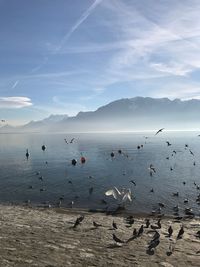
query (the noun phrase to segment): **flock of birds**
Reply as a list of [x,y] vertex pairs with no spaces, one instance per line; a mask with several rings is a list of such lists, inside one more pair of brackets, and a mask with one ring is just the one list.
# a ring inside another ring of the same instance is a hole
[[[151,223],[149,218],[146,218],[144,222],[138,229],[134,228],[132,234],[128,239],[124,240],[118,237],[116,232],[118,228],[118,227],[117,223],[113,220],[112,225],[113,226],[109,229],[114,231],[112,234],[113,241],[115,242],[114,245],[115,246],[119,247],[141,237],[144,233],[151,234],[151,239],[148,243],[147,246],[147,250],[146,252],[151,255],[154,254],[155,249],[157,248],[161,241],[160,239],[161,235],[160,231],[162,227],[161,218],[159,218],[156,222],[152,223]],[[170,243],[169,248],[166,254],[169,256],[174,252],[176,243],[173,243],[172,236],[174,235],[176,242],[184,237],[185,229],[184,231],[184,226],[181,224],[179,229],[178,232],[174,232],[174,230],[171,224],[170,224],[168,228],[166,233],[164,234],[166,238],[169,238]],[[129,216],[124,218],[126,227],[130,228],[134,225],[135,221],[134,217],[131,215]],[[72,227],[70,228],[75,229],[82,224],[81,223],[84,221],[85,216],[81,214],[75,221]],[[95,221],[93,221],[93,226],[94,228],[105,227],[104,225],[100,224]],[[198,230],[195,235],[195,237],[199,239],[200,237],[200,230]],[[195,253],[198,254],[200,253],[200,250]]]
[[[105,196],[108,197],[112,196],[116,201],[118,205],[116,211],[118,211],[126,208],[126,204],[132,202],[134,199],[131,188],[124,188],[120,189],[115,186],[105,192]],[[158,207],[152,210],[151,212],[153,215],[157,215],[162,214],[164,216],[163,209],[167,206],[162,202],[157,202]],[[177,218],[183,218],[179,214],[180,208],[178,204],[172,207],[173,213]],[[151,177],[157,172],[156,167],[151,163],[148,168],[149,174]],[[184,211],[186,216],[194,217],[195,215],[191,207],[186,207]],[[64,195],[62,195],[55,204],[60,208],[64,199]],[[106,211],[108,211],[108,200],[102,197],[101,202],[102,204],[106,205]],[[64,138],[65,144],[74,144],[75,138],[68,140]],[[81,152],[80,163],[82,164],[86,164],[86,159]],[[77,166],[78,161],[75,157],[71,161],[71,166]],[[185,149],[187,149],[194,158],[194,152],[190,149],[188,144],[185,144]],[[125,153],[120,149],[116,152],[129,158],[129,155]],[[35,173],[38,176],[39,180],[43,181],[45,177],[42,177],[39,171]],[[116,155],[114,151],[110,153],[111,160],[114,160]],[[178,191],[172,193],[172,196],[178,199],[179,195]],[[29,150],[27,148],[25,155],[28,161],[30,155]],[[94,189],[92,186],[88,189],[89,195],[93,194]],[[155,136],[161,133],[165,129],[161,127],[155,134]],[[196,203],[200,205],[200,192],[196,198]],[[196,190],[200,190],[200,186],[194,180],[194,185],[196,188]],[[75,199],[74,198],[69,204],[70,207],[74,207]],[[174,149],[172,152],[171,156],[175,156],[179,152]],[[129,182],[136,187],[136,182],[132,178]],[[144,147],[144,143],[137,146],[138,151]],[[183,200],[184,204],[189,203],[188,197]],[[46,146],[43,144],[41,148],[43,152],[46,150]],[[40,188],[40,192],[46,191],[45,187]],[[167,146],[173,145],[168,141],[166,141]],[[154,188],[151,188],[149,192],[154,193]],[[73,180],[69,180],[68,183],[73,184]],[[29,185],[29,189],[33,189],[33,185]],[[183,181],[183,185],[186,185],[186,181]],[[150,138],[146,136],[143,138],[147,139]],[[170,170],[173,171],[173,167],[170,167]],[[169,156],[165,158],[169,161]],[[193,165],[196,165],[195,161],[193,161]],[[27,200],[27,203],[30,203],[30,200]],[[80,197],[76,196],[76,200]],[[93,178],[91,175],[89,178]],[[48,164],[47,160],[45,163]],[[48,206],[51,207],[50,203]]]

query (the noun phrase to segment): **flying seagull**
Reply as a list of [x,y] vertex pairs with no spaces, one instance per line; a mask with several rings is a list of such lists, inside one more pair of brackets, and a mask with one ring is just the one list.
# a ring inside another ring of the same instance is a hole
[[124,203],[128,201],[131,202],[132,200],[131,194],[131,190],[129,189],[124,188],[120,190],[116,187],[114,187],[114,188],[107,191],[105,193],[106,196],[113,196],[114,198],[114,199],[118,200],[122,203]]
[[158,130],[155,135],[156,135],[162,132],[165,128],[162,128]]

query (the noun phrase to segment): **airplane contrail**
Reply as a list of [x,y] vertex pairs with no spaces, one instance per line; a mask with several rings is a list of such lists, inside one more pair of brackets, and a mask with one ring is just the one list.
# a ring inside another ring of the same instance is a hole
[[71,28],[69,31],[64,37],[61,42],[59,46],[56,50],[55,53],[56,53],[61,49],[64,44],[70,37],[78,28],[91,14],[94,10],[103,0],[95,0],[93,4],[84,12],[76,22]]
[[17,82],[16,80],[12,87],[13,90],[17,85],[18,85],[19,81],[18,79]]
[[[55,50],[53,53],[53,55],[57,54],[63,46],[64,44],[70,37],[87,18],[91,15],[94,10],[103,0],[95,0],[93,3],[80,17],[71,28],[68,33],[64,36],[60,43],[60,44]],[[33,73],[37,71],[42,67],[47,64],[48,60],[49,62],[49,57],[45,57],[45,58],[42,63],[38,66],[37,66],[33,69],[32,69],[31,73]]]

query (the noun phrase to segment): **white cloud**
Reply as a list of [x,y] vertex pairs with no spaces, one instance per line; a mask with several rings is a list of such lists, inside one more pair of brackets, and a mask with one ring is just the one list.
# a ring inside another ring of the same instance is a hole
[[16,109],[21,108],[28,107],[33,105],[30,98],[26,97],[0,97],[0,108],[2,109],[6,108],[4,109]]

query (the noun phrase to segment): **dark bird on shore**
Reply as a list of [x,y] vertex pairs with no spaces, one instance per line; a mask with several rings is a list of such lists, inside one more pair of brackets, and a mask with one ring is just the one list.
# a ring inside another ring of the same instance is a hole
[[45,151],[46,150],[46,146],[44,145],[42,145],[42,150]]
[[173,169],[174,168],[170,167],[170,170],[173,171]]
[[177,239],[181,239],[182,238],[184,233],[184,229],[182,225],[177,236]]
[[93,222],[93,226],[97,228],[102,226],[103,225],[96,223],[94,220]]
[[149,170],[154,172],[155,174],[156,172],[156,170],[154,166],[152,165],[154,164],[150,164],[149,169]]
[[193,163],[193,166],[197,165],[196,164],[195,160]]
[[152,236],[152,241],[160,238],[160,235],[158,231],[155,231],[155,233],[153,237]]
[[149,228],[150,224],[150,220],[148,219],[147,218],[145,222],[146,224],[146,228]]
[[166,207],[165,206],[164,203],[159,202],[158,205],[162,208]]
[[154,191],[153,187],[150,191],[151,192],[153,193]]
[[113,225],[113,229],[118,229],[117,225],[113,220],[112,227]]
[[122,150],[120,148],[118,151],[119,154],[122,154]]
[[166,141],[167,145],[167,146],[171,146],[172,144],[168,141]]
[[189,150],[191,155],[195,156],[194,155],[194,153],[190,150]]
[[3,119],[1,119],[1,122],[5,123],[6,121]]
[[133,231],[133,236],[137,236],[137,231],[135,227]]
[[68,144],[68,142],[66,138],[64,138],[65,143]]
[[169,235],[167,236],[171,237],[173,232],[172,226],[170,225],[168,229],[168,233]]
[[30,155],[28,149],[26,149],[26,155],[27,161]]
[[177,196],[178,197],[179,196],[179,192],[175,192],[174,194],[173,192],[173,196]]
[[77,218],[73,226],[73,228],[75,228],[84,220],[84,216],[81,216]]
[[123,243],[125,242],[120,239],[113,233],[113,240],[118,243]]
[[188,198],[184,199],[184,203],[188,203],[190,201],[187,199]]
[[166,157],[167,160],[169,160],[169,157]]
[[148,249],[150,252],[153,248],[154,249],[159,245],[160,241],[159,239],[155,239],[152,243],[151,241],[148,247]]
[[165,128],[162,128],[158,130],[155,134],[156,135],[162,132]]
[[72,184],[72,181],[70,180],[67,182],[70,184]]
[[196,237],[199,238],[200,238],[200,229],[198,232],[197,230]]
[[173,152],[175,155],[177,153],[174,149]]
[[134,223],[134,218],[132,217],[133,218],[126,219],[126,223],[130,225],[128,226],[131,227]]
[[183,181],[183,185],[187,184],[185,183],[187,182]]
[[185,148],[188,148],[188,144],[185,144]]
[[144,228],[142,224],[138,231],[138,236],[142,235],[142,234],[144,230]]
[[139,144],[137,147],[138,151],[140,148]]
[[136,186],[136,184],[134,180],[130,180],[129,182],[130,182]]

